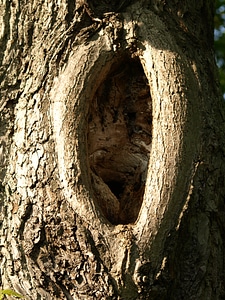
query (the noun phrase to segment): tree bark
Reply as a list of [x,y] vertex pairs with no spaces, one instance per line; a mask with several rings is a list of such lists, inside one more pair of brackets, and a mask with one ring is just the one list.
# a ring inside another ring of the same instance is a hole
[[164,1],[120,1],[110,4],[106,1],[59,1],[47,0],[40,2],[15,0],[1,3],[1,51],[0,55],[1,101],[0,157],[1,167],[1,288],[10,288],[30,299],[219,299],[225,298],[224,281],[225,183],[224,106],[220,92],[213,50],[213,1]]

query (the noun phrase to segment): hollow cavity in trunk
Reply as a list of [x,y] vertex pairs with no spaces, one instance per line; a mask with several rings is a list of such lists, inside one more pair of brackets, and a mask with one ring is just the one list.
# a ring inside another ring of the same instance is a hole
[[137,58],[126,57],[114,63],[105,79],[101,82],[90,105],[87,137],[88,143],[88,153],[91,177],[95,200],[106,218],[113,224],[125,224],[134,223],[137,218],[143,199],[149,157],[151,148],[152,130],[152,104],[148,82],[140,62]]

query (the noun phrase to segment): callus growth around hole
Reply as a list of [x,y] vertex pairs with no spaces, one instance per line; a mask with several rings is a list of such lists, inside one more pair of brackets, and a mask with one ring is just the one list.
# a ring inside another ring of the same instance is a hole
[[113,224],[128,224],[136,221],[142,203],[144,191],[147,168],[151,146],[152,124],[152,110],[150,93],[145,74],[139,60],[127,58],[114,64],[111,69],[108,75],[99,87],[90,105],[89,112],[89,118],[87,138],[88,142],[89,163],[91,171],[92,183],[95,200],[106,218]]

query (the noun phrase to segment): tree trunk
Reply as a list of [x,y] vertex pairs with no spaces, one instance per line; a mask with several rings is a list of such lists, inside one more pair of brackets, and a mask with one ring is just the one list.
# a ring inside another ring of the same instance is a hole
[[115,5],[107,1],[59,1],[47,0],[40,2],[24,0],[14,0],[1,2],[1,66],[0,70],[1,86],[0,187],[1,199],[1,287],[15,290],[30,299],[223,299],[225,295],[224,283],[225,187],[224,107],[219,89],[213,51],[213,1],[159,1],[115,1]]

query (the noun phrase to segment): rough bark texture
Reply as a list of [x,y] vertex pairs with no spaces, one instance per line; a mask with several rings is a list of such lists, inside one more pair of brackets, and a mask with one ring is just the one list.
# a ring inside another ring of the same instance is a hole
[[15,0],[0,2],[0,60],[1,96],[0,101],[1,119],[0,136],[1,272],[1,287],[15,290],[30,299],[222,299],[225,295],[224,278],[225,186],[224,107],[219,89],[213,51],[213,1],[126,1],[98,1]]

